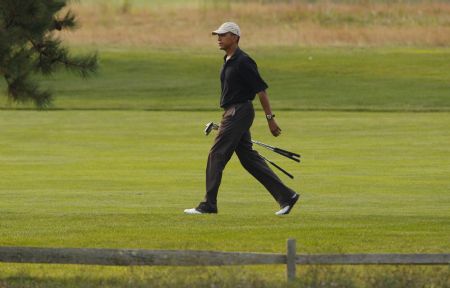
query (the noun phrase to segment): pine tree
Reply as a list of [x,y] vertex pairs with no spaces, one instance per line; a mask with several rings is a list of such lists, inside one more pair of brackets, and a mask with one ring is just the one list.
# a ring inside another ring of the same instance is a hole
[[68,0],[0,0],[0,76],[6,80],[8,97],[14,102],[20,103],[33,101],[38,108],[46,108],[51,104],[52,96],[49,91],[40,89],[33,75],[37,74],[50,75],[61,67],[74,71],[84,78],[94,74],[98,67],[97,54],[82,56],[71,56],[67,48],[63,47],[61,42],[55,35],[57,31],[66,30],[74,30],[77,26],[75,15],[69,10],[62,15],[61,11],[67,4]]

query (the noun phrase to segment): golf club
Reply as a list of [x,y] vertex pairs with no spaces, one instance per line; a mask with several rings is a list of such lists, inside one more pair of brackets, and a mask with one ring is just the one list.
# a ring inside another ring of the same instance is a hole
[[260,157],[278,169],[286,175],[292,179],[294,179],[294,176],[276,164],[260,154],[259,155]]
[[[255,144],[256,144],[279,154],[297,162],[300,162],[300,155],[296,153],[292,152],[279,148],[263,143],[259,141],[253,140],[250,141]],[[207,122],[204,132],[206,136],[209,135],[212,130],[218,130],[219,126],[220,125],[213,123],[215,122],[209,122],[208,124]]]
[[207,136],[208,136],[212,130],[218,130],[219,126],[220,125],[218,125],[213,122],[210,122],[206,124],[206,127],[204,131],[206,137]]
[[[251,139],[252,143],[253,143],[261,146],[272,151],[284,156],[297,162],[301,162],[299,161],[301,160],[294,157],[300,157],[300,155],[292,152],[275,147],[269,145],[258,141],[252,140]],[[272,161],[263,156],[259,154],[258,154],[261,158],[275,167],[292,179],[295,177],[282,168]],[[204,132],[206,136],[209,135],[212,130],[217,130],[219,129],[219,125],[214,123],[215,122],[210,122],[205,125],[205,129]]]
[[251,140],[252,143],[259,145],[267,149],[277,153],[288,158],[297,162],[300,162],[300,155],[289,151],[272,146],[255,140]]

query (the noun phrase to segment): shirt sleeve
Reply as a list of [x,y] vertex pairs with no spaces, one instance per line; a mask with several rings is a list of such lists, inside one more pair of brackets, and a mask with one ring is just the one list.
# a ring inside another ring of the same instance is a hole
[[253,59],[247,57],[240,63],[239,68],[239,70],[241,75],[244,80],[245,84],[249,86],[252,92],[252,93],[256,94],[267,89],[269,87],[266,83],[261,77],[258,71],[257,66]]

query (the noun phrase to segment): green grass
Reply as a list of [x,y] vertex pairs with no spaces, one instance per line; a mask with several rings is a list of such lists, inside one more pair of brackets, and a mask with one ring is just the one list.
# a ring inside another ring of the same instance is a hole
[[218,119],[220,113],[212,112],[75,111],[48,112],[4,111],[0,114],[1,145],[0,155],[2,182],[0,189],[0,209],[2,213],[0,245],[64,247],[115,247],[169,249],[211,249],[215,250],[281,252],[288,237],[298,238],[300,251],[312,253],[345,252],[448,252],[448,230],[450,222],[448,183],[450,134],[448,130],[450,115],[446,113],[379,113],[283,112],[277,116],[285,134],[282,138],[271,139],[262,117],[254,124],[253,135],[255,139],[301,153],[304,161],[300,164],[257,149],[298,177],[293,181],[284,177],[285,182],[304,196],[299,207],[290,217],[276,218],[273,214],[277,207],[270,195],[242,169],[234,157],[227,168],[219,198],[220,214],[206,217],[186,217],[181,210],[196,204],[203,197],[205,161],[212,139],[202,135],[203,123]]
[[[359,49],[321,48],[316,49],[300,48],[281,48],[273,49],[265,48],[248,51],[258,63],[260,72],[269,85],[269,92],[273,105],[279,110],[355,110],[450,111],[450,71],[450,49],[386,48]],[[190,49],[178,50],[109,50],[101,51],[101,67],[98,76],[85,81],[71,74],[57,74],[40,82],[42,87],[51,87],[55,96],[54,109],[77,109],[198,110],[213,110],[217,108],[220,94],[219,71],[222,64],[222,52],[212,45],[211,49],[199,51]],[[0,108],[21,108],[22,106],[8,104],[4,96]],[[0,82],[0,91],[4,91],[4,83]]]
[[[450,51],[446,49],[307,49],[281,48],[251,51],[270,87],[269,92],[283,135],[279,138],[271,137],[261,111],[257,115],[252,131],[254,139],[301,153],[303,161],[299,164],[262,149],[256,149],[295,175],[295,181],[279,175],[290,186],[302,194],[301,201],[289,217],[276,217],[272,214],[278,207],[261,185],[246,173],[234,156],[227,167],[219,196],[219,215],[189,217],[182,214],[183,209],[195,206],[204,194],[204,172],[207,154],[214,138],[203,136],[204,123],[219,120],[221,113],[217,108],[221,52],[180,50],[158,51],[108,50],[101,53],[101,69],[97,77],[84,82],[69,73],[58,74],[42,82],[42,86],[51,86],[55,93],[54,111],[19,110],[33,107],[3,104],[0,114],[0,246],[11,246],[182,249],[270,252],[284,253],[286,238],[297,238],[299,253],[449,253],[450,203],[450,162],[449,65]],[[220,287],[283,287],[284,267],[192,268],[133,268],[48,265],[0,264],[0,287],[113,287],[182,286],[185,282],[197,287],[211,287],[212,283]],[[301,279],[293,286],[340,286],[359,287],[364,283],[371,287],[423,287],[431,278],[435,287],[446,287],[448,267],[399,269],[393,268],[349,268],[325,270],[301,267]],[[362,274],[353,284],[349,278]]]
[[[286,111],[277,115],[285,135],[276,139],[270,137],[261,114],[254,124],[252,137],[303,154],[303,163],[298,164],[263,150],[257,149],[297,176],[295,180],[282,179],[302,195],[302,201],[289,217],[275,217],[276,205],[267,192],[246,173],[234,157],[227,167],[219,196],[219,215],[194,217],[183,215],[182,210],[196,204],[203,196],[205,159],[213,138],[202,136],[203,123],[218,119],[220,112],[132,111],[2,111],[0,115],[0,172],[2,176],[0,191],[0,246],[78,247],[223,250],[232,251],[284,252],[286,238],[297,238],[300,253],[436,253],[449,251],[450,201],[448,176],[450,164],[448,159],[450,135],[448,128],[449,113],[307,112]],[[68,277],[84,277],[84,268],[62,266],[44,268],[45,276],[32,276],[44,266],[3,264],[4,276],[21,274],[36,280],[50,281],[51,269]],[[274,279],[283,279],[283,267],[274,269]],[[112,268],[102,268],[99,277],[111,280],[108,276]],[[134,272],[126,269],[117,271],[119,279]],[[253,271],[257,275],[265,269]]]
[[247,287],[287,288],[302,287],[342,287],[349,288],[372,287],[376,288],[397,287],[420,288],[427,287],[432,288],[449,286],[448,273],[448,267],[430,267],[416,266],[412,268],[406,267],[331,267],[319,266],[311,267],[299,266],[300,270],[296,281],[287,285],[285,280],[277,274],[283,274],[278,267],[227,267],[191,268],[117,267],[86,267],[73,265],[69,267],[61,265],[34,265],[33,270],[28,267],[21,269],[13,265],[0,265],[0,268],[5,268],[0,279],[0,287],[8,287],[32,288],[41,287],[45,288],[76,287],[131,287],[135,288],[160,287],[199,287],[203,288],[218,287],[228,288]]

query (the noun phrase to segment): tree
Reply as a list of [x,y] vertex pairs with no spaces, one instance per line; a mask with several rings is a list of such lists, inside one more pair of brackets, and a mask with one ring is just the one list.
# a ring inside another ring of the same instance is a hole
[[68,49],[62,46],[55,33],[62,30],[74,30],[78,25],[74,14],[69,9],[63,14],[61,10],[67,6],[67,0],[0,0],[0,75],[5,79],[7,86],[7,95],[13,102],[24,103],[32,100],[38,108],[46,108],[51,104],[52,96],[48,90],[41,90],[33,76],[37,74],[50,75],[62,67],[75,72],[85,78],[96,72],[98,65],[97,57],[95,53],[83,56],[70,56]]

